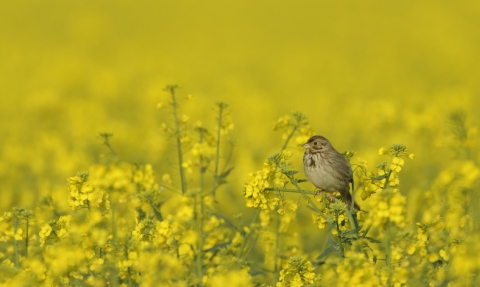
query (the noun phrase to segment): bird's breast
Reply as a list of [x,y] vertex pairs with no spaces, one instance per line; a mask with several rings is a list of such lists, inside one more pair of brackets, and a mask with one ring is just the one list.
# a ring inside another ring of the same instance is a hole
[[323,163],[321,157],[315,158],[311,156],[306,156],[305,159],[304,170],[307,177],[311,182],[316,187],[325,191],[332,192],[341,190],[345,189],[344,181],[340,179],[337,171],[332,168],[330,164]]

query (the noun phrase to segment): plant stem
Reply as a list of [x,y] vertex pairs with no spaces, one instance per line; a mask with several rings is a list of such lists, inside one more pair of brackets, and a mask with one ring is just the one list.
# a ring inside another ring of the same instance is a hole
[[[387,266],[391,266],[391,256],[390,241],[390,237],[388,225],[387,228],[385,230],[385,256],[386,264]],[[388,286],[391,286],[391,272],[389,272],[389,275],[387,283]]]
[[276,219],[276,237],[274,259],[274,264],[273,283],[274,283],[273,286],[276,286],[278,278],[279,278],[279,269],[278,258],[280,247],[280,234],[279,230],[280,226],[280,216],[277,212],[275,215]]
[[298,127],[299,126],[295,125],[292,130],[290,134],[288,136],[282,148],[282,151],[285,150],[288,145],[289,142],[294,134],[298,128]]
[[27,216],[26,221],[26,230],[25,247],[26,247],[25,254],[26,259],[28,256],[28,247],[29,231],[29,219]]
[[389,182],[390,175],[391,177],[392,170],[389,170],[388,174],[387,174],[385,183],[384,184],[383,189],[384,191],[387,187]]
[[[19,260],[18,247],[18,243],[16,239],[14,237],[14,242],[15,260],[15,267],[19,268]],[[18,227],[18,217],[15,218],[14,227],[14,235],[18,234],[17,233]]]
[[238,251],[237,254],[237,258],[239,258],[240,263],[242,263],[249,253],[251,249],[251,248],[245,252],[243,252],[247,244],[253,233],[253,229],[252,226],[257,220],[261,211],[260,209],[257,209],[251,222],[249,226],[250,226],[250,232],[243,242],[241,247]]
[[328,225],[330,226],[329,222],[328,224],[327,218],[323,213],[316,205],[313,201],[307,194],[298,184],[296,179],[291,176],[287,176],[292,184],[297,188],[297,189],[310,204],[313,209],[322,216],[322,218],[326,220]]
[[335,225],[339,239],[339,244],[340,250],[342,257],[345,257],[345,253],[344,248],[342,242],[342,238],[343,238],[342,234],[343,234],[341,230],[339,229],[338,218],[338,212],[335,212]]
[[[273,188],[265,188],[265,190],[270,191],[288,192],[293,193],[299,193],[301,194],[298,189],[289,189]],[[315,195],[315,192],[311,191],[307,191],[303,190],[304,193],[308,194]]]
[[226,106],[226,104],[220,103],[218,104],[219,110],[218,122],[217,129],[217,136],[216,153],[215,164],[214,177],[214,181],[212,191],[212,195],[214,199],[215,197],[216,190],[218,186],[218,179],[219,181],[218,175],[218,171],[220,152],[220,143],[221,127],[222,117],[224,109]]
[[175,96],[175,90],[178,86],[174,85],[170,85],[166,87],[166,90],[170,93],[172,100],[171,104],[173,108],[174,119],[175,125],[175,134],[177,145],[178,156],[181,181],[182,190],[182,194],[185,194],[187,190],[187,186],[185,172],[183,165],[183,154],[181,140],[180,124],[178,118],[177,112],[178,106]]
[[197,279],[198,281],[197,285],[202,287],[203,269],[202,263],[203,255],[203,202],[201,192],[198,192],[196,198],[198,202],[199,207],[197,208],[199,209],[197,214],[198,224],[198,244],[196,258]]

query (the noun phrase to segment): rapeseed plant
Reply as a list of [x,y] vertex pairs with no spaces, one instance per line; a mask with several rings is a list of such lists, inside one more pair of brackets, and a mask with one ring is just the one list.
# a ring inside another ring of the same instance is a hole
[[[457,115],[452,120],[460,131],[453,135],[459,149],[458,159],[441,173],[421,198],[425,203],[415,225],[407,213],[408,198],[401,191],[401,175],[408,161],[414,157],[404,145],[398,144],[380,148],[379,155],[388,157],[371,171],[368,163],[351,150],[343,153],[355,170],[356,186],[354,192],[364,200],[362,212],[349,211],[338,196],[317,195],[294,168],[293,160],[298,149],[314,132],[306,116],[298,111],[282,117],[274,123],[274,129],[282,132],[283,143],[277,152],[266,158],[261,169],[247,174],[243,190],[246,208],[254,209],[251,221],[244,223],[242,214],[232,218],[217,211],[218,201],[232,171],[225,142],[233,126],[230,107],[222,102],[215,106],[216,126],[212,132],[199,121],[192,123],[188,115],[179,116],[178,85],[167,86],[173,117],[173,126],[163,125],[164,133],[176,143],[176,162],[171,170],[164,171],[157,183],[156,171],[151,164],[131,164],[120,160],[111,143],[112,135],[104,132],[100,136],[110,153],[103,162],[91,165],[89,169],[68,178],[65,190],[65,202],[69,209],[61,210],[51,197],[44,197],[34,210],[14,208],[0,217],[0,240],[5,243],[0,250],[0,286],[25,285],[56,286],[223,286],[228,281],[233,286],[385,286],[444,285],[473,286],[479,283],[480,263],[476,254],[480,251],[478,227],[473,206],[480,170],[471,152],[472,133],[465,133],[465,121]],[[318,253],[307,252],[297,230],[312,228],[324,233],[317,240],[325,244]],[[309,213],[312,226],[299,226],[298,220]]]

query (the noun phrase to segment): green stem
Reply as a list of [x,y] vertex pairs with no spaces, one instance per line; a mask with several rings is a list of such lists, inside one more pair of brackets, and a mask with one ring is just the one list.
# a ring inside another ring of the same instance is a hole
[[383,189],[384,191],[387,187],[389,182],[389,179],[392,173],[392,170],[390,170],[387,175],[386,178],[386,179]]
[[182,190],[182,194],[185,194],[187,190],[187,186],[185,172],[183,165],[183,153],[182,149],[181,138],[180,125],[177,113],[178,105],[175,96],[175,89],[178,87],[175,85],[170,85],[166,87],[167,91],[171,94],[172,100],[171,104],[172,104],[174,116],[175,128],[175,134],[177,145],[178,156],[181,181]]
[[348,207],[347,205],[347,210],[350,210],[351,213],[354,209],[355,201],[355,193],[353,181],[352,179],[352,185],[351,183],[352,189],[352,199],[351,206]]
[[351,223],[351,230],[357,230],[357,238],[358,236],[358,230],[359,232],[358,225],[358,221],[356,216],[356,212],[355,210],[349,211],[351,210],[346,209],[346,213],[350,223]]
[[25,247],[26,247],[25,256],[27,259],[28,255],[28,247],[29,243],[28,245],[29,231],[29,219],[27,216],[26,221],[26,230]]
[[[384,239],[385,245],[385,258],[386,264],[387,266],[391,266],[391,257],[390,240],[390,236],[388,226],[387,227],[385,230],[385,241]],[[391,272],[389,272],[389,274],[387,282],[387,286],[391,286]]]
[[18,225],[18,218],[15,218],[14,227],[14,242],[15,260],[15,267],[19,268],[20,267],[19,262],[18,245],[18,243],[16,239],[15,238],[16,233],[17,235]]
[[335,223],[335,225],[339,239],[340,253],[341,251],[342,257],[345,257],[345,253],[344,248],[342,242],[342,237],[343,239],[342,232],[339,228],[338,219],[338,212],[335,212],[336,225]]
[[214,199],[215,198],[216,188],[217,190],[218,184],[218,171],[220,152],[220,145],[221,125],[222,117],[224,108],[226,107],[225,105],[220,103],[218,106],[219,106],[219,114],[218,119],[217,134],[216,155],[215,161],[214,180],[212,191],[212,195]]
[[[265,188],[266,191],[276,191],[283,192],[298,193],[303,194],[297,189],[291,189],[273,188]],[[308,194],[315,195],[316,193],[312,191],[307,191],[303,190],[304,193]]]
[[261,211],[260,209],[257,209],[251,222],[249,226],[250,228],[250,232],[243,242],[241,247],[238,251],[237,254],[237,258],[241,259],[239,261],[241,264],[247,256],[251,249],[251,248],[245,252],[243,252],[247,244],[253,233],[253,229],[252,227],[253,225],[257,220]]
[[197,283],[198,286],[202,286],[203,270],[202,262],[203,256],[203,206],[203,202],[201,194],[203,193],[199,192],[198,192],[196,197],[199,204],[197,216],[198,222],[198,244],[196,257],[197,277],[198,282]]
[[287,176],[292,184],[293,184],[297,189],[310,204],[313,209],[322,216],[322,218],[326,220],[328,225],[330,226],[330,225],[327,220],[327,218],[323,213],[316,205],[314,202],[307,194],[298,184],[296,179],[291,176]]
[[285,150],[288,145],[289,142],[298,128],[298,127],[296,124],[293,128],[293,129],[289,135],[288,136],[282,148],[282,151]]
[[[200,166],[199,170],[200,174],[200,190],[197,194],[196,199],[199,205],[199,210],[197,214],[198,224],[198,242],[196,258],[197,283],[198,286],[202,286],[203,270],[203,266],[202,262],[203,258],[203,249],[204,245],[203,230],[203,213],[204,209],[202,196],[204,189],[204,177],[205,169],[203,166],[203,159],[201,156],[200,162]],[[200,143],[204,142],[203,141],[203,133],[200,133]]]
[[279,276],[279,269],[278,258],[280,247],[280,234],[279,230],[280,226],[280,216],[277,212],[275,215],[276,219],[276,237],[274,259],[274,264],[273,283],[274,283],[273,286],[276,286]]
[[117,155],[110,143],[109,140],[109,138],[113,136],[113,134],[111,134],[104,132],[99,134],[104,140],[104,145],[106,145],[109,149],[112,155],[112,156],[116,157]]

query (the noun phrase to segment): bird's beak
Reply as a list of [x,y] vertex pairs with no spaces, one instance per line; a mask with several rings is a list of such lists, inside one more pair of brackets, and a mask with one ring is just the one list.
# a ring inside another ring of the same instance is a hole
[[307,143],[306,143],[301,146],[306,149],[307,149],[311,146]]

